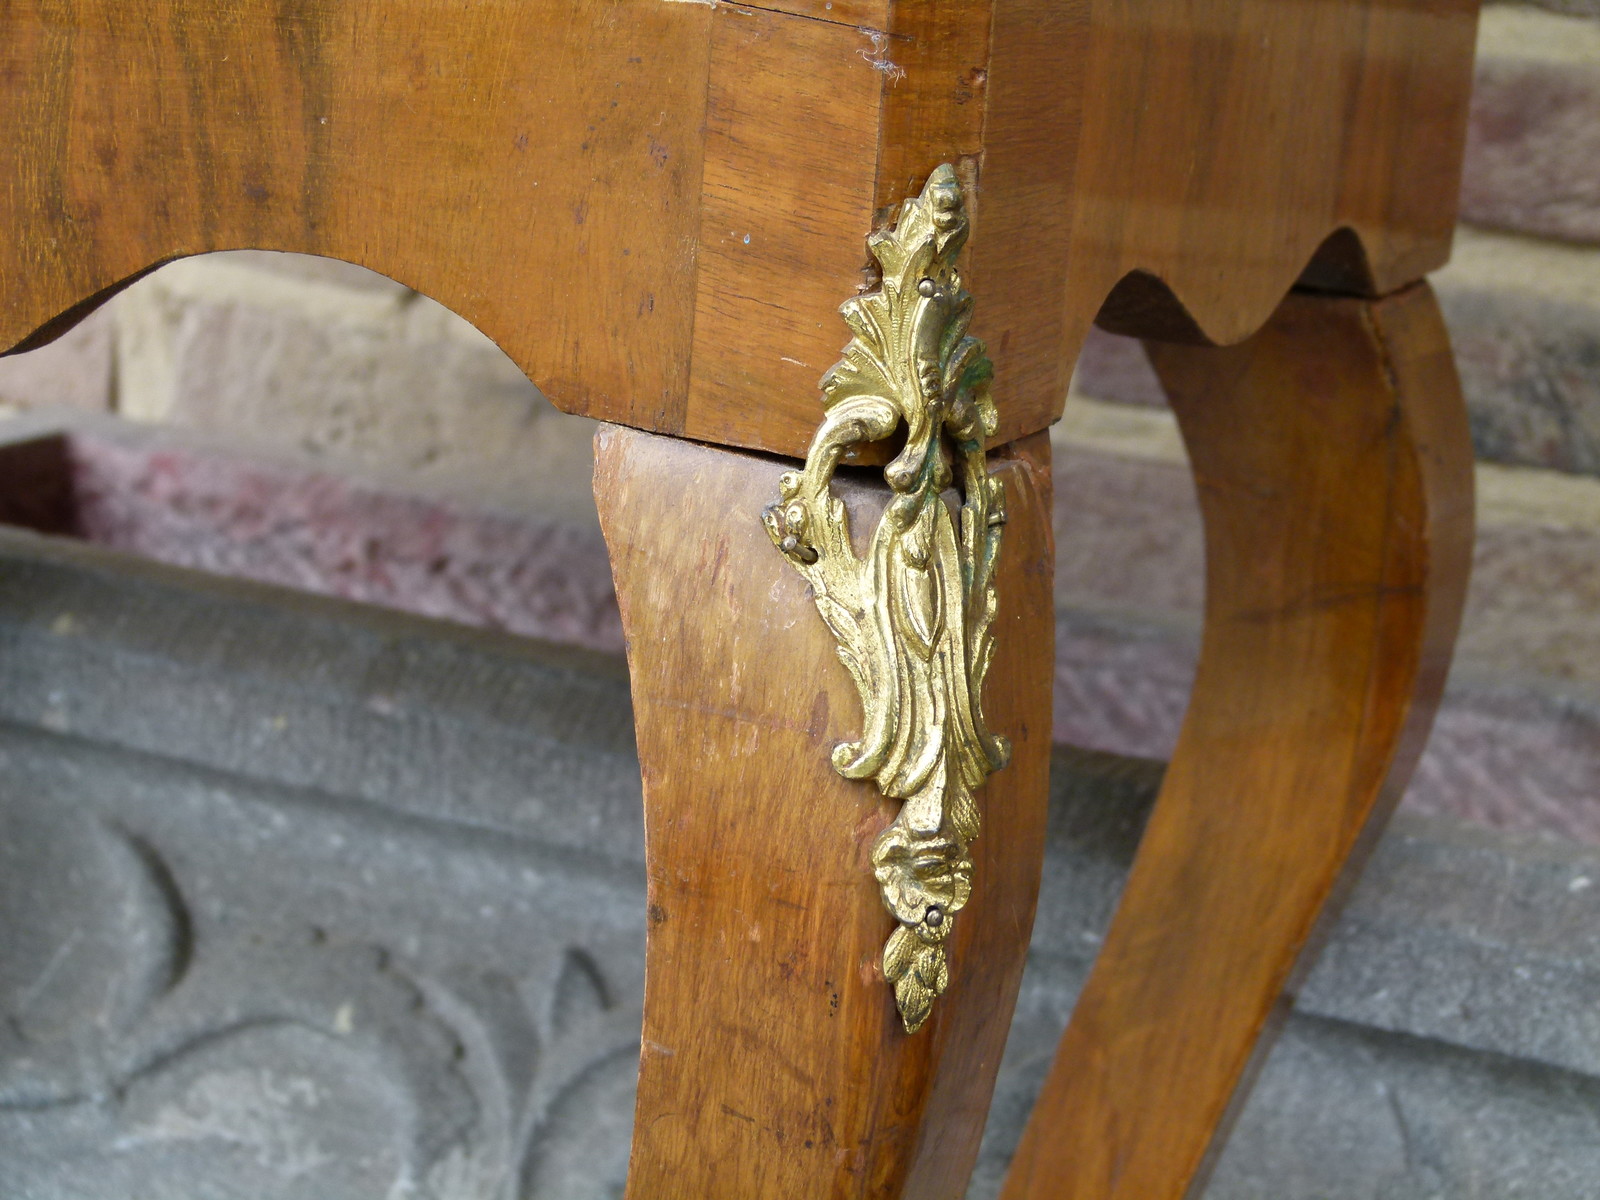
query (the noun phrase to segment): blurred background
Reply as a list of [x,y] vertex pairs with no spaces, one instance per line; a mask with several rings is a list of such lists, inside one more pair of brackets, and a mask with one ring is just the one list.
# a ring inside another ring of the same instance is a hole
[[[589,485],[593,424],[557,413],[483,335],[427,298],[347,263],[240,251],[172,263],[133,286],[52,346],[0,361],[0,523],[71,538],[81,552],[10,541],[0,640],[25,677],[1,713],[0,760],[34,790],[0,797],[16,867],[8,911],[33,914],[33,942],[0,961],[0,1164],[0,1196],[170,1194],[174,1146],[226,1196],[383,1196],[402,1177],[422,1196],[618,1195],[637,1025],[638,792],[616,659],[623,641]],[[1600,0],[1486,7],[1454,262],[1434,278],[1454,339],[1479,459],[1479,534],[1469,610],[1445,705],[1396,825],[1306,992],[1208,1196],[1227,1198],[1593,1197],[1600,1177],[1600,836]],[[1057,817],[1039,938],[975,1195],[989,1195],[1105,920],[1181,718],[1196,656],[1203,564],[1196,503],[1180,440],[1138,343],[1095,332],[1057,429]],[[124,554],[598,652],[600,659],[553,659],[510,638],[490,641],[132,568]],[[208,1044],[208,1059],[149,1077],[146,1058],[243,1023],[270,972],[278,1030]],[[273,844],[280,891],[246,865],[235,895],[209,795],[229,797],[232,847]],[[302,1129],[293,1078],[309,1079],[365,1121]],[[39,863],[78,872],[106,857],[113,895],[40,890]],[[287,1013],[356,1056],[329,1082]],[[134,923],[91,961],[62,947],[109,915]],[[273,952],[241,958],[240,931],[271,917]],[[413,1113],[380,1152],[361,1140],[394,1109]],[[80,831],[50,809],[64,787],[94,819]],[[474,841],[482,830],[512,830],[526,862]],[[206,718],[161,716],[161,695],[210,705]],[[428,1037],[469,1066],[440,1084]],[[579,880],[549,866],[555,852],[599,864]],[[378,1032],[359,1054],[343,1037],[370,1014]],[[423,1038],[406,1023],[415,998],[438,1027]],[[470,928],[438,925],[450,904],[480,916]]]

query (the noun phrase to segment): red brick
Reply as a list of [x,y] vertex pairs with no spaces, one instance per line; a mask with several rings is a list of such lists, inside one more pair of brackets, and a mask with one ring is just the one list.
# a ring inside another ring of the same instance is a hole
[[1464,171],[1461,219],[1487,227],[1583,242],[1600,242],[1600,64],[1546,62],[1535,59],[1489,57],[1479,62],[1477,71]]

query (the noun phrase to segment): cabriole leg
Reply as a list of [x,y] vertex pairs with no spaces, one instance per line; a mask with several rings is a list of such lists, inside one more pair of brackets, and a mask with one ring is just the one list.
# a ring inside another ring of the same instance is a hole
[[[892,926],[870,864],[873,843],[899,810],[869,782],[842,779],[829,758],[835,744],[860,735],[860,700],[802,578],[775,548],[759,518],[776,496],[782,466],[774,460],[606,426],[597,437],[596,490],[626,631],[644,795],[649,891],[646,1002],[629,1196],[634,1200],[958,1199],[974,1161],[1027,949],[1041,865],[1047,791],[1053,630],[1047,439],[1039,435],[991,457],[990,470],[1004,480],[1009,518],[999,572],[996,654],[984,692],[990,725],[1013,742],[1013,760],[978,791],[984,830],[972,847],[974,892],[951,936],[949,987],[918,1034],[907,1035],[879,962]],[[881,482],[835,482],[859,530],[870,530],[888,495]]]
[[1205,1162],[1265,1043],[1261,1040],[1324,914],[1386,821],[1425,740],[1447,669],[1469,569],[1472,529],[1472,453],[1448,340],[1431,291],[1424,283],[1379,301],[1292,294],[1265,329],[1244,344],[1224,349],[1147,344],[1189,447],[1207,533],[1206,617],[1198,675],[1177,748],[1108,937],[1072,1018],[1011,1170],[1005,1200],[1170,1200],[1197,1193]]

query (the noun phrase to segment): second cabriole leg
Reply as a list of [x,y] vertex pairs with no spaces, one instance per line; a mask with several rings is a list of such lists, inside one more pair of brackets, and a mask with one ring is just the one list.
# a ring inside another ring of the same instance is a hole
[[1188,444],[1206,530],[1207,594],[1200,664],[1185,724],[1121,902],[1010,1170],[1004,1200],[1170,1200],[1197,1195],[1207,1161],[1264,1045],[1262,1039],[1324,917],[1396,803],[1429,729],[1453,646],[1469,568],[1472,531],[1472,452],[1448,340],[1431,291],[1423,284],[1378,301],[1292,294],[1258,336],[1228,349],[1147,344]]

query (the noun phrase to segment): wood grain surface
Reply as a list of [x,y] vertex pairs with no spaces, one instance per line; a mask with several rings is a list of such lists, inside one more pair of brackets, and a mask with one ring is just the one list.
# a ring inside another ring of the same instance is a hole
[[1293,295],[1259,335],[1232,349],[1149,346],[1188,443],[1206,527],[1207,593],[1201,658],[1186,722],[1116,915],[1013,1163],[1004,1200],[1176,1200],[1203,1178],[1203,1161],[1265,1042],[1259,1040],[1290,989],[1315,927],[1350,880],[1402,791],[1439,699],[1464,596],[1472,540],[1472,454],[1448,342],[1432,294],[1423,284],[1378,302]]
[[0,193],[0,346],[48,339],[137,273],[176,256],[242,246],[347,258],[397,278],[447,304],[492,337],[561,408],[658,431],[801,457],[814,427],[815,382],[847,338],[836,307],[870,280],[864,242],[941,161],[955,162],[971,188],[974,327],[996,361],[1001,444],[1042,428],[1059,415],[1073,361],[1092,320],[1139,335],[1233,342],[1257,329],[1297,277],[1330,289],[1380,295],[1443,263],[1454,218],[1477,0],[790,0],[762,7],[633,0],[490,0],[455,8],[424,0],[19,0],[0,8],[0,165],[9,183]]
[[[629,1195],[634,1200],[959,1200],[974,1161],[1027,949],[1041,868],[1047,786],[1053,622],[1047,439],[1037,436],[994,463],[1007,489],[1009,518],[998,580],[996,651],[984,697],[992,728],[1014,740],[1014,758],[977,793],[985,824],[974,849],[974,893],[952,938],[950,987],[919,1034],[906,1035],[879,963],[892,923],[869,865],[872,843],[895,813],[871,783],[843,780],[830,764],[832,746],[859,734],[860,702],[802,579],[772,546],[757,516],[777,495],[779,463],[609,426],[597,440],[596,489],[623,613],[644,785],[649,907],[645,1016]],[[840,488],[863,535],[884,504],[888,489],[864,475]]]
[[[952,989],[925,1033],[906,1039],[873,963],[888,927],[864,856],[887,815],[877,795],[832,773],[826,750],[858,720],[853,691],[805,595],[755,521],[776,488],[774,463],[611,428],[603,437],[597,483],[630,638],[651,858],[650,976],[632,1197],[958,1197],[972,1160],[1031,921],[1043,810],[1051,631],[1045,428],[1060,412],[1074,359],[1091,322],[1147,337],[1236,348],[1153,348],[1194,454],[1207,519],[1210,592],[1205,648],[1193,709],[1127,895],[1018,1158],[1007,1197],[1166,1200],[1189,1186],[1323,904],[1397,789],[1436,698],[1464,581],[1471,481],[1460,402],[1431,294],[1407,285],[1447,258],[1470,79],[1476,0],[783,0],[758,8],[649,0],[137,0],[18,0],[0,7],[0,346],[46,341],[145,270],[179,256],[242,246],[330,255],[379,270],[445,303],[491,336],[560,407],[647,430],[801,457],[818,421],[816,382],[847,338],[836,306],[873,282],[864,243],[939,162],[953,161],[969,189],[974,326],[993,356],[1012,510],[989,712],[1018,745],[1016,762],[988,785],[975,897],[957,936]],[[1281,298],[1294,282],[1381,300]],[[851,500],[869,510],[882,496],[863,484]]]
[[[849,332],[837,315],[838,305],[858,291],[867,259],[864,236],[873,228],[873,176],[865,156],[874,155],[881,77],[862,52],[872,49],[871,37],[853,27],[727,6],[714,15],[694,341],[694,370],[683,430],[694,437],[720,444],[760,447],[800,454],[821,416],[816,383],[837,358]],[[769,431],[782,427],[806,434],[774,446]]]
[[293,0],[18,0],[0,7],[0,169],[8,183],[0,192],[0,344],[17,343],[64,311],[171,257],[248,246],[329,255],[377,269],[441,301],[489,334],[563,407],[647,425],[681,406],[688,384],[710,9],[692,4],[643,5],[625,0],[492,0],[445,7],[431,0]]
[[1478,0],[996,0],[981,202],[971,252],[970,285],[979,301],[973,332],[997,348],[997,401],[1024,429],[1032,426],[1038,396],[1058,415],[1083,338],[1095,318],[1118,333],[1223,344],[1236,342],[1259,328],[1303,271],[1318,287],[1373,296],[1395,290],[1446,262],[1455,218]]

